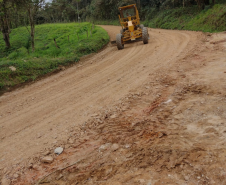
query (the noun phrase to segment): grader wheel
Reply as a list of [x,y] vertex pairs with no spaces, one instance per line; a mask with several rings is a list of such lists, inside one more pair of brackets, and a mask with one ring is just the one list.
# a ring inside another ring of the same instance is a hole
[[118,50],[124,49],[124,45],[122,39],[123,38],[122,34],[117,34],[116,38],[116,42]]
[[148,32],[148,30],[145,26],[142,30],[142,39],[144,44],[147,44],[148,42],[149,37]]
[[143,31],[144,26],[142,23],[140,26],[140,27]]

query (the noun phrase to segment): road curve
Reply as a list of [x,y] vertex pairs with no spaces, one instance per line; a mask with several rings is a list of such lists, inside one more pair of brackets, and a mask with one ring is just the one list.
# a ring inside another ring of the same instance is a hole
[[[197,32],[149,29],[150,39],[149,44],[145,45],[141,42],[125,45],[125,49],[119,51],[116,47],[109,45],[99,53],[83,59],[79,64],[50,77],[39,81],[33,84],[6,94],[0,97],[0,166],[3,170],[4,167],[19,163],[29,158],[38,153],[45,148],[55,145],[59,142],[65,140],[69,137],[69,129],[73,126],[82,124],[94,114],[106,107],[109,107],[117,103],[131,91],[136,90],[145,83],[150,74],[154,73],[163,67],[172,65],[181,56],[186,54],[195,48],[201,33]],[[115,39],[115,35],[120,31],[120,27],[116,26],[101,26],[109,32],[112,41]]]

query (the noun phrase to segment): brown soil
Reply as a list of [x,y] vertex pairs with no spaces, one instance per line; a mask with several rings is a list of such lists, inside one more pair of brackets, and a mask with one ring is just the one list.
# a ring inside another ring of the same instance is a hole
[[[226,33],[212,34],[205,34],[198,32],[149,29],[150,39],[149,44],[145,45],[141,42],[125,45],[125,49],[118,51],[116,47],[110,45],[99,53],[83,59],[79,64],[54,75],[18,90],[4,94],[0,99],[0,181],[2,185],[17,184],[34,184],[59,185],[86,184],[109,185],[133,184],[156,185],[194,185],[198,184],[203,185],[211,184],[222,185],[226,184],[226,54]],[[111,26],[103,26],[108,32],[113,40],[121,27]],[[51,164],[41,163],[43,156],[51,156],[55,159]],[[54,154],[55,147],[64,147],[64,152],[58,156]]]

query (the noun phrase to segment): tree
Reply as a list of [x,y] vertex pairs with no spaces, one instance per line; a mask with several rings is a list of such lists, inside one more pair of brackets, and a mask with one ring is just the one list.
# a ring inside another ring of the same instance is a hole
[[74,0],[75,3],[76,1],[77,9],[77,13],[78,23],[80,19],[79,12],[79,8],[78,4],[82,1],[80,0]]
[[30,26],[30,30],[28,30],[30,34],[31,38],[32,51],[34,52],[35,50],[35,22],[36,24],[35,17],[36,15],[38,10],[42,8],[44,6],[45,0],[23,0],[24,6],[25,6],[28,13],[29,20]]
[[9,14],[9,9],[11,5],[11,1],[7,0],[0,0],[0,28],[3,35],[4,43],[5,41],[6,48],[10,48],[11,47],[10,42],[10,38],[9,36],[10,32],[9,19],[8,12]]

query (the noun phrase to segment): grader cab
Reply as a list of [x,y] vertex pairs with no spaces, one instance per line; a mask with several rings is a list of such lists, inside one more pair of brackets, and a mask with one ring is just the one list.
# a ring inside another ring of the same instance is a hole
[[148,29],[142,25],[140,24],[140,20],[138,10],[136,4],[132,4],[132,5],[121,7],[119,7],[119,20],[122,27],[120,34],[117,34],[116,39],[117,48],[120,50],[124,48],[124,44],[130,42],[143,40],[143,44],[147,44],[149,39]]

